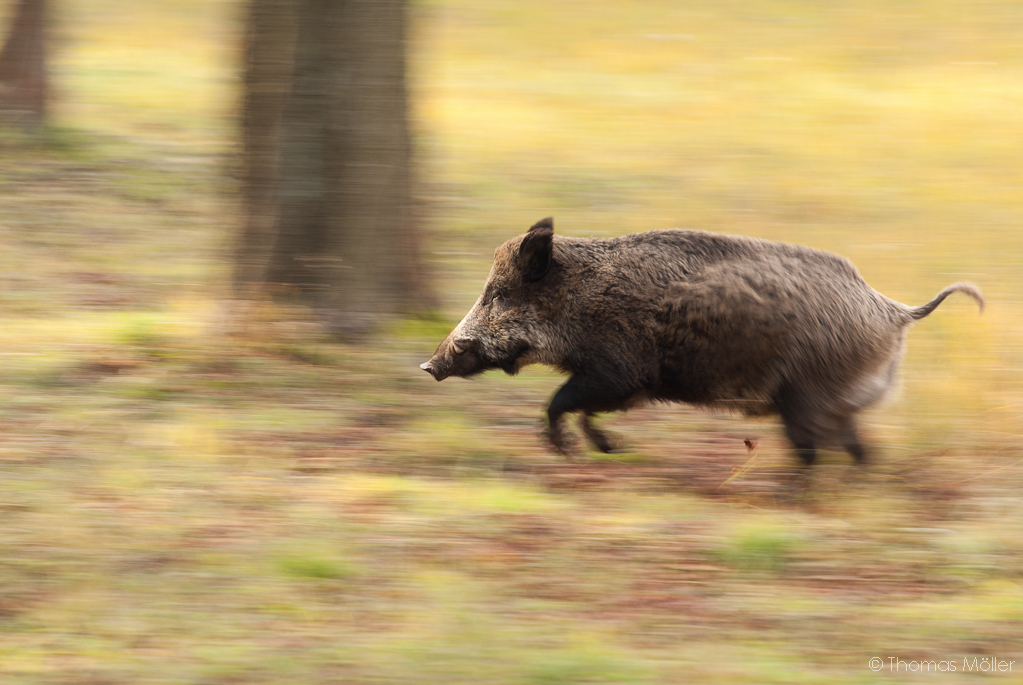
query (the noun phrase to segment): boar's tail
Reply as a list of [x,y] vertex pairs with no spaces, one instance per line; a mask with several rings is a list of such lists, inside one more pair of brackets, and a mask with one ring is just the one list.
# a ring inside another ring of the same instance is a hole
[[973,298],[978,304],[981,312],[983,312],[985,305],[984,299],[979,289],[971,283],[965,282],[959,282],[948,286],[941,291],[929,302],[921,306],[909,308],[908,312],[912,319],[918,320],[928,315],[941,304],[946,297],[955,292],[962,292]]

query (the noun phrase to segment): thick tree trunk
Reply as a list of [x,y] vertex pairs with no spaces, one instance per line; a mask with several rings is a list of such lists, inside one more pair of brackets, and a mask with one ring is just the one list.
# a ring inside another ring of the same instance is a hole
[[43,123],[46,115],[48,94],[48,76],[46,51],[47,0],[20,0],[5,43],[0,55],[0,110],[8,117],[28,128],[35,128]]
[[[355,338],[369,331],[380,319],[397,312],[421,309],[432,304],[419,258],[418,229],[412,204],[410,144],[405,77],[405,0],[298,0],[291,87],[281,118],[279,173],[275,184],[277,212],[264,278],[274,292],[289,294],[316,310],[335,333]],[[247,179],[249,215],[266,216],[261,208],[268,194],[258,187],[254,176]],[[260,229],[248,229],[242,244],[253,244]],[[257,144],[246,136],[246,146]]]
[[275,238],[266,274],[267,282],[289,286],[302,301],[321,307],[325,304],[323,294],[332,278],[327,273],[332,255],[328,253],[328,239],[333,229],[330,221],[334,203],[329,161],[340,152],[335,148],[335,136],[330,136],[331,120],[330,96],[332,76],[339,60],[335,43],[338,32],[337,0],[299,0],[297,29],[291,90],[284,111],[282,127],[278,189],[280,203],[276,219]]
[[254,295],[262,286],[268,258],[275,239],[278,200],[277,189],[282,108],[290,87],[295,43],[295,12],[293,0],[249,0],[244,50],[244,97],[241,126],[243,160],[242,164],[243,224],[236,245],[234,272],[235,296],[244,298]]

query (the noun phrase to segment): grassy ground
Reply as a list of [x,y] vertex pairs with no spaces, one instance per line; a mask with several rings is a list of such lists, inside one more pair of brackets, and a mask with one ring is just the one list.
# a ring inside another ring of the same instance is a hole
[[[566,464],[547,453],[537,436],[540,409],[559,381],[543,370],[436,384],[416,367],[447,331],[447,324],[401,321],[367,347],[336,346],[293,311],[254,310],[250,330],[231,338],[219,332],[227,248],[236,223],[231,130],[237,7],[228,2],[69,0],[61,4],[58,127],[35,142],[9,135],[0,142],[0,677],[2,683],[605,683],[974,682],[985,658],[1016,663],[996,677],[1019,682],[1023,666],[1023,230],[1020,30],[1023,14],[1015,2],[844,3],[756,2],[712,4],[442,0],[417,4],[412,67],[431,256],[448,321],[456,321],[475,298],[495,246],[547,214],[565,234],[602,236],[681,225],[806,243],[847,254],[877,289],[906,303],[920,304],[949,282],[967,278],[984,287],[990,306],[982,317],[966,299],[950,301],[911,332],[901,395],[863,418],[877,461],[863,473],[829,453],[802,495],[788,488],[789,454],[775,424],[659,406],[604,420],[627,438],[630,453]],[[912,671],[922,659],[948,671],[939,675]]]

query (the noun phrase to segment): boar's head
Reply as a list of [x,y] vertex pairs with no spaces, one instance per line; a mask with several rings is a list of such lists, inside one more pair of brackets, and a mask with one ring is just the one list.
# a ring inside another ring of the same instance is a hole
[[557,270],[553,255],[553,222],[549,217],[537,223],[524,235],[510,240],[496,250],[494,263],[482,293],[471,310],[438,347],[430,360],[420,366],[440,382],[449,376],[469,377],[491,369],[499,368],[512,375],[528,363],[549,360],[548,330],[558,299],[552,283]]

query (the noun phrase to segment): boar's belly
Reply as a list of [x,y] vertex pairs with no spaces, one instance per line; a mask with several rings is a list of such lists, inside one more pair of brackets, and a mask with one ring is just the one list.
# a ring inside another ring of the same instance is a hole
[[772,396],[777,385],[776,360],[774,355],[757,357],[748,355],[732,354],[727,350],[710,351],[701,349],[687,351],[683,349],[676,353],[666,355],[661,365],[659,383],[652,395],[657,399],[718,407],[753,415],[757,415],[771,412],[773,408]]

